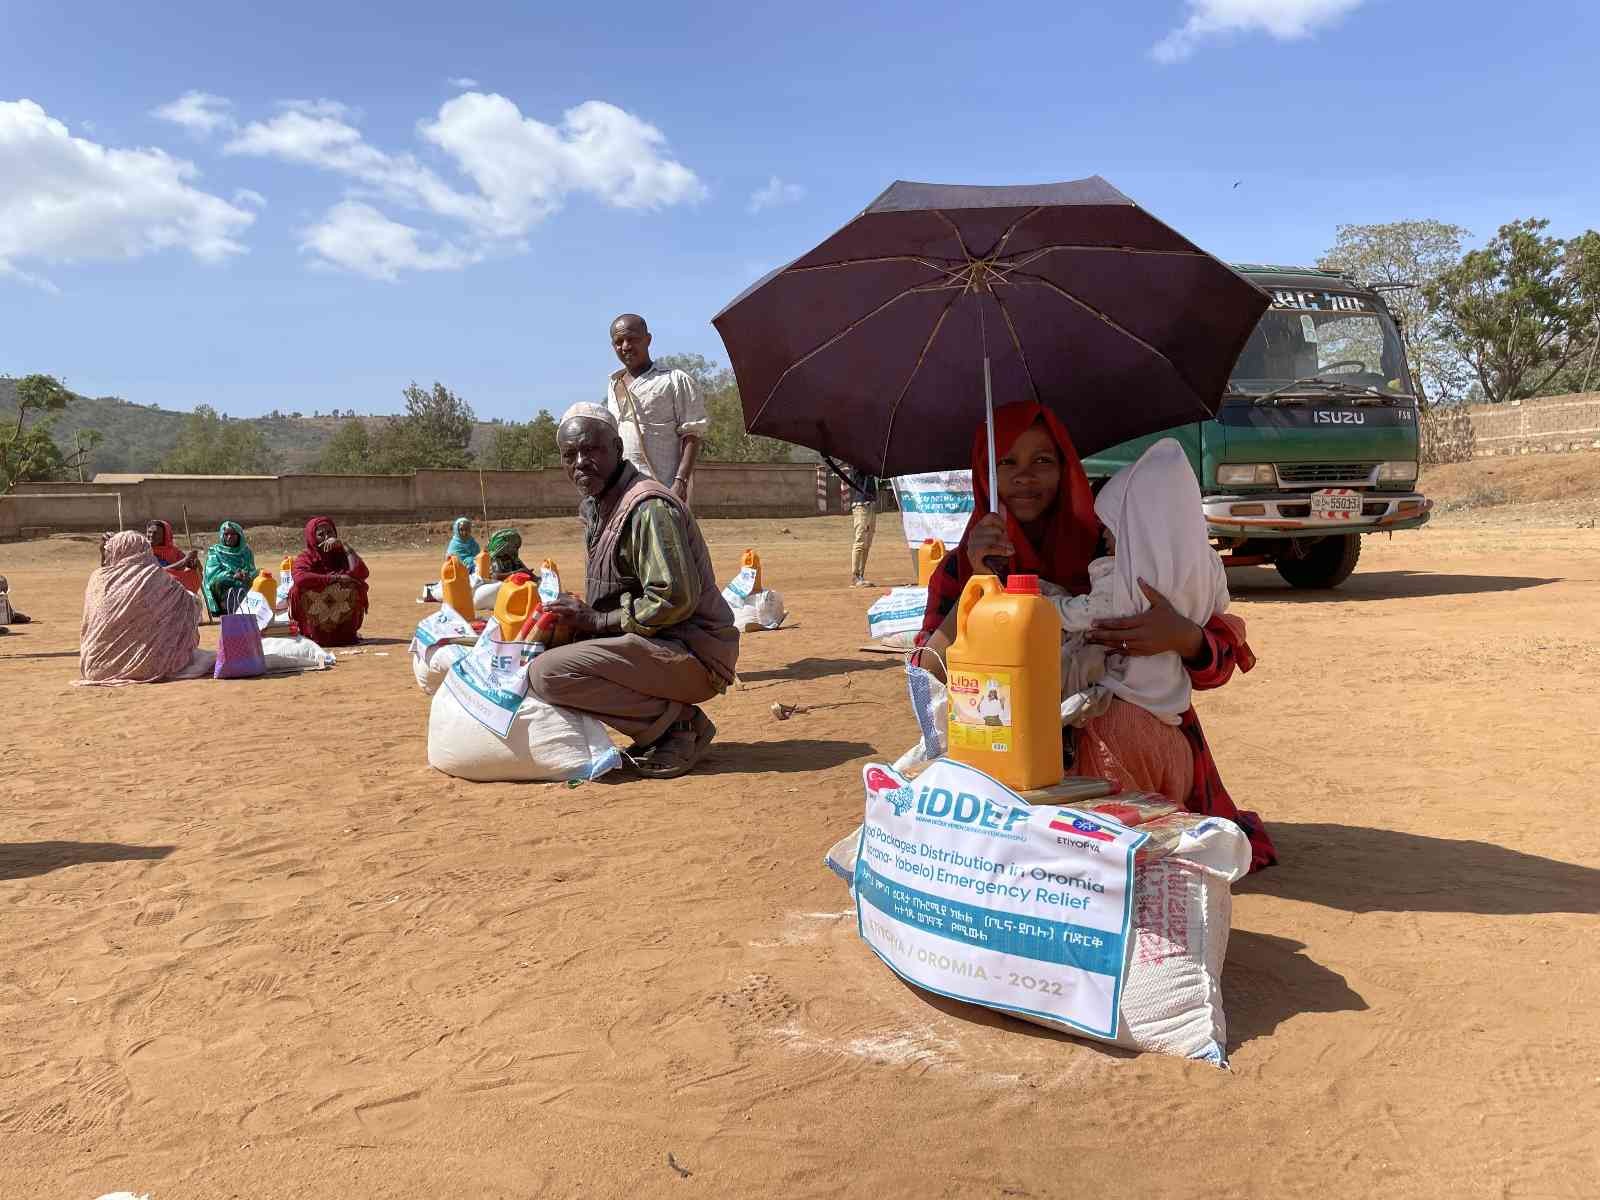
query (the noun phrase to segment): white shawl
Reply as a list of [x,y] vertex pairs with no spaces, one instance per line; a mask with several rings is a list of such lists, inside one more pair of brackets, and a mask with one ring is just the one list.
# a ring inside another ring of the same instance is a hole
[[[1225,569],[1209,542],[1198,483],[1181,444],[1167,437],[1151,445],[1140,458],[1111,477],[1098,496],[1094,507],[1100,522],[1115,535],[1115,569],[1101,585],[1112,588],[1116,613],[1132,617],[1150,607],[1139,583],[1140,578],[1164,595],[1181,615],[1202,626],[1230,604]],[[1178,653],[1170,652],[1143,658],[1110,654],[1104,686],[1118,697],[1146,709],[1173,726],[1190,706],[1191,682]]]

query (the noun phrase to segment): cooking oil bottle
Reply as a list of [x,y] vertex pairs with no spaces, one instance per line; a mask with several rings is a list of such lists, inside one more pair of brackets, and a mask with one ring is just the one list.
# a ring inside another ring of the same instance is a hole
[[993,575],[973,575],[958,600],[956,637],[948,652],[949,708],[948,757],[982,770],[1018,792],[1053,786],[1064,776],[1060,714],[1061,621],[1053,605],[1040,594],[1037,575],[1012,575],[1004,587]]
[[278,589],[278,581],[274,573],[269,568],[261,568],[251,585],[250,590],[263,598],[270,608],[275,608]]
[[758,552],[751,548],[746,548],[741,558],[741,569],[748,567],[754,571],[754,581],[751,591],[751,595],[764,590],[763,586],[761,557]]
[[529,575],[520,572],[504,582],[496,596],[494,617],[499,626],[503,641],[517,641],[528,622],[539,611],[540,601],[537,582]]
[[475,561],[475,571],[478,582],[483,583],[490,582],[491,568],[491,557],[487,549],[481,549],[477,555]]
[[925,539],[917,552],[918,587],[927,587],[934,573],[946,555],[946,548],[943,542],[937,539]]
[[440,594],[442,602],[464,619],[470,621],[474,615],[473,588],[470,580],[468,568],[455,556],[447,556],[441,569],[440,582]]

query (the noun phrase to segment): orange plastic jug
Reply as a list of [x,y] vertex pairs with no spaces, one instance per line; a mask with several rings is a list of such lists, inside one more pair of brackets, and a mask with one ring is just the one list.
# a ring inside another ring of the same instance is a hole
[[509,641],[518,640],[520,632],[539,609],[540,603],[537,581],[521,572],[502,583],[496,597],[494,616],[500,628],[502,640]]
[[441,569],[440,582],[441,601],[464,619],[471,620],[474,614],[473,591],[467,567],[455,556],[448,556]]
[[293,564],[294,560],[292,556],[286,556],[281,560],[279,568],[280,572],[292,572]]
[[957,601],[957,637],[948,652],[949,708],[949,757],[984,771],[1018,792],[1052,786],[1063,778],[1060,678],[1061,626],[1055,607],[1039,593],[1037,576],[1013,575],[1005,587],[993,575],[974,575]]
[[475,565],[476,573],[480,583],[490,581],[491,563],[491,556],[485,548],[476,555]]
[[764,590],[762,576],[762,568],[760,554],[753,549],[747,547],[741,558],[741,569],[748,567],[754,570],[754,583],[751,590],[752,594]]
[[268,569],[262,568],[251,584],[250,591],[260,595],[265,600],[270,608],[275,607],[278,588],[278,581],[274,573]]
[[946,555],[946,547],[940,539],[925,539],[917,552],[918,587],[927,587],[934,573]]

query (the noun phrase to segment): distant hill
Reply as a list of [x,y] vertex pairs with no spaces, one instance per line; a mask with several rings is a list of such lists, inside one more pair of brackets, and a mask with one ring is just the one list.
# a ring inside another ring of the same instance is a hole
[[[66,411],[58,416],[54,429],[55,439],[65,452],[73,448],[76,429],[96,429],[105,439],[95,452],[90,472],[151,472],[179,439],[187,413],[133,403],[115,396],[89,397],[74,394]],[[243,419],[258,427],[275,457],[275,471],[287,474],[312,470],[324,447],[347,417],[288,415]],[[0,423],[14,420],[17,409],[14,379],[0,378]],[[499,422],[478,422],[470,444],[475,455],[486,455]],[[362,415],[373,432],[391,417]]]

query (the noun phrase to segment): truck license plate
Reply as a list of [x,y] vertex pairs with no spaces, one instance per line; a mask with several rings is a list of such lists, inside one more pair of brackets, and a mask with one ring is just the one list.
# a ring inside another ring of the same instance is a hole
[[1347,489],[1325,489],[1312,494],[1310,498],[1310,517],[1314,519],[1348,520],[1361,515],[1363,502],[1360,493]]

